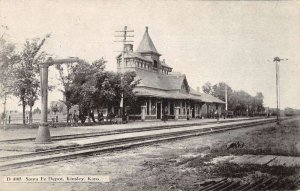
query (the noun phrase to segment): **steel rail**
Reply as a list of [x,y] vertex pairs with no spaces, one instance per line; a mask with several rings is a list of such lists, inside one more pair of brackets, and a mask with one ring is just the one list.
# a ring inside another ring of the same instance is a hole
[[[161,142],[182,139],[214,133],[217,133],[235,129],[258,125],[261,125],[269,123],[274,123],[276,119],[270,120],[258,121],[240,124],[234,124],[203,129],[198,129],[166,133],[151,135],[141,136],[137,137],[123,138],[109,141],[105,141],[88,144],[79,146],[68,147],[59,149],[51,149],[40,152],[31,153],[20,155],[11,156],[5,157],[1,157],[2,161],[5,160],[18,159],[26,157],[46,156],[51,155],[47,158],[44,158],[35,160],[31,160],[23,162],[12,162],[12,163],[0,166],[0,171],[7,170],[13,168],[17,168],[39,164],[42,164],[50,162],[54,162],[92,155],[117,150],[123,150],[128,148]],[[51,156],[54,154],[60,154],[60,156]],[[105,146],[99,149],[97,149],[102,146]]]
[[257,122],[253,122],[244,124],[233,124],[221,126],[212,127],[199,129],[192,130],[188,130],[176,132],[158,134],[141,136],[117,139],[105,141],[95,142],[82,145],[70,146],[66,146],[61,148],[47,149],[41,151],[30,153],[25,154],[0,157],[0,161],[8,160],[18,158],[22,158],[30,156],[40,156],[52,154],[56,154],[59,152],[68,152],[77,150],[81,150],[95,148],[103,146],[113,145],[142,140],[157,138],[168,136],[172,136],[180,134],[181,135],[188,133],[205,133],[210,132],[216,129],[220,131],[221,130],[228,130],[227,127],[234,128],[241,128],[241,125],[242,126],[248,127],[248,124],[252,126],[258,124],[262,124],[262,122],[270,123],[268,122],[270,121],[255,121]]
[[[186,127],[199,126],[216,123],[216,121],[209,121],[211,122],[199,123],[182,124],[170,125],[161,125],[153,127],[132,128],[115,130],[100,132],[83,133],[79,134],[70,134],[66,135],[52,136],[51,139],[53,141],[65,140],[83,138],[112,135],[118,134],[129,133],[139,132],[156,130],[171,129]],[[14,142],[12,143],[19,142],[29,141],[33,141],[36,139],[33,137],[29,138],[15,139],[1,140],[0,139],[0,143],[7,143]],[[262,118],[250,118],[252,119],[233,120],[219,121],[219,124],[232,122],[245,121],[250,121],[260,119]]]

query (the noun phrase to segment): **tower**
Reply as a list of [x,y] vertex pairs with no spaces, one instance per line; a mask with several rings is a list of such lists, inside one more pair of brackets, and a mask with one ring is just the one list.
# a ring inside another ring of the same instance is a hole
[[172,71],[172,68],[168,66],[165,62],[165,60],[161,61],[160,62],[160,58],[161,54],[157,51],[151,38],[148,31],[148,27],[146,27],[146,29],[141,41],[136,51],[133,51],[133,45],[131,44],[125,44],[124,57],[125,64],[124,65],[120,64],[122,63],[120,54],[117,58],[117,62],[118,66],[117,68],[119,72],[124,71],[132,70],[136,71],[141,70],[146,70],[150,72],[156,72],[160,74],[167,74]]
[[148,27],[146,27],[146,29],[142,39],[136,51],[136,52],[140,53],[143,57],[150,59],[153,61],[153,65],[152,66],[154,70],[158,70],[160,67],[160,63],[159,59],[161,55],[161,54],[158,53],[157,49],[156,49],[152,40],[149,35],[148,31]]

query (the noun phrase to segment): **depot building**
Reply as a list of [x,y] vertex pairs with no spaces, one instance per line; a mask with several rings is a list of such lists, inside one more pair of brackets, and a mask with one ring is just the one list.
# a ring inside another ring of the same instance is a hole
[[[217,110],[219,114],[224,108],[225,102],[213,96],[203,93],[196,91],[190,87],[186,75],[179,73],[172,72],[172,67],[163,60],[160,59],[161,55],[157,50],[153,42],[150,37],[148,30],[147,26],[142,39],[136,51],[133,51],[133,44],[126,44],[124,54],[124,62],[122,62],[122,53],[117,56],[117,72],[135,71],[140,82],[135,89],[136,95],[140,101],[141,105],[138,106],[139,110],[134,115],[129,112],[129,119],[134,117],[141,120],[151,120],[162,119],[163,113],[167,111],[168,118],[177,120],[179,119],[204,118],[209,117]],[[129,111],[130,108],[125,108]]]

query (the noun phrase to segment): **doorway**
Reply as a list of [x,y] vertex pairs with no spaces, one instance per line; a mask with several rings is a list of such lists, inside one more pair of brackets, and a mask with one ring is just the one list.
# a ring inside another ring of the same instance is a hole
[[161,102],[157,102],[157,119],[161,119]]
[[193,106],[192,104],[192,118],[195,118],[195,109],[196,109],[194,104]]

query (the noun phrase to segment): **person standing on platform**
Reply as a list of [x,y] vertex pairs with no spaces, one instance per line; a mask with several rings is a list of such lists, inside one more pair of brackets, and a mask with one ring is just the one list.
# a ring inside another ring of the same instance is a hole
[[124,123],[128,123],[128,115],[126,111],[124,111],[124,113],[122,117],[123,119],[122,118],[123,122]]
[[72,116],[73,124],[74,126],[78,126],[78,116],[76,112],[76,111],[75,109]]
[[89,114],[89,118],[91,118],[94,123],[96,123],[94,115],[94,110],[92,110],[94,109],[90,110]]
[[100,112],[98,114],[98,122],[100,122],[104,121],[104,116],[102,110],[100,110]]

